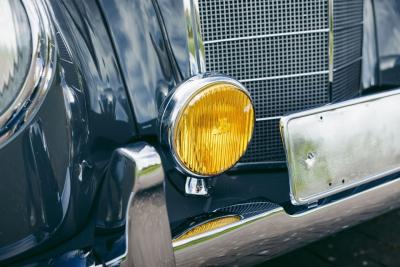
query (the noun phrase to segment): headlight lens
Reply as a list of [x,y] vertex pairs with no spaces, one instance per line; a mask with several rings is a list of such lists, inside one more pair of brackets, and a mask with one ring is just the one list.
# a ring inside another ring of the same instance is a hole
[[235,165],[245,152],[252,137],[254,125],[254,110],[250,96],[241,84],[234,80],[223,76],[209,76],[205,74],[194,77],[177,88],[166,105],[164,114],[162,119],[161,134],[168,133],[168,142],[172,155],[180,169],[190,175],[201,177],[214,176],[222,173]]
[[0,41],[0,114],[3,114],[6,109],[10,106],[17,96],[24,82],[30,65],[32,54],[32,44],[30,26],[27,14],[20,1],[12,0],[0,1],[0,31],[2,34]]
[[246,150],[252,135],[254,121],[254,112],[250,97],[232,84],[214,84],[204,88],[188,102],[179,116],[174,133],[174,145],[177,155],[182,163],[189,169],[194,172],[203,175],[213,175],[218,174],[232,167],[240,158]]

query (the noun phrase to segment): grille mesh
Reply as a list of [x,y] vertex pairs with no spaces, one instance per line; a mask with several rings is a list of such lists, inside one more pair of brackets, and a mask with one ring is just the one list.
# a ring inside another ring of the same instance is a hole
[[332,90],[332,101],[336,102],[356,96],[359,92],[360,87],[362,47],[363,33],[363,5],[364,1],[360,0],[334,0],[334,68]]
[[349,25],[360,24],[363,20],[363,2],[365,1],[359,0],[334,0],[334,28],[339,28],[345,26],[345,27]]
[[261,214],[266,212],[280,207],[280,206],[271,202],[259,201],[261,202],[256,202],[242,203],[233,205],[219,209],[218,209],[213,212],[219,212],[231,214],[239,215],[244,219]]
[[219,0],[199,0],[199,6],[202,31],[203,37],[203,41],[212,41],[224,39],[282,33],[306,31],[328,28],[327,12],[328,4],[326,0],[317,1],[303,0],[294,0],[290,1],[286,0]]
[[342,100],[348,99],[356,95],[360,86],[360,81],[361,65],[360,60],[346,67],[338,70],[334,72],[334,81],[332,88],[332,97],[335,102]]
[[323,105],[332,100],[340,100],[352,96],[358,90],[359,70],[356,60],[361,57],[361,49],[362,31],[354,24],[362,25],[362,0],[334,0],[334,24],[338,30],[334,32],[334,54],[338,56],[334,63],[334,84],[330,87],[329,80],[329,0],[323,0],[211,0],[198,0],[202,34],[206,55],[206,67],[207,71],[227,74],[241,81],[249,91],[255,103],[257,121],[252,142],[241,162],[267,162],[284,161],[285,157],[279,133],[279,117],[287,113]]
[[[223,41],[215,43],[205,43],[206,55],[206,63],[207,69],[213,70],[217,70],[223,73],[228,73],[232,76],[240,80],[281,76],[323,71],[328,69],[328,53],[320,53],[328,49],[328,32],[319,32],[311,34],[291,35],[264,37],[253,39]],[[225,59],[230,59],[228,63]]]
[[280,138],[279,125],[279,119],[271,119],[273,120],[260,121],[256,123],[252,140],[245,155],[241,158],[241,163],[262,162],[270,162],[281,161],[285,159],[285,155],[282,142]]
[[348,27],[335,31],[334,36],[334,49],[335,53],[334,62],[334,67],[337,68],[355,60],[361,58],[361,51],[360,47],[362,39],[362,26],[354,26],[352,27]]
[[[256,112],[258,118],[275,117],[296,110],[301,110],[305,108],[309,108],[325,104],[328,100],[328,95],[326,91],[321,90],[320,86],[322,85],[326,86],[328,83],[328,77],[325,73],[318,75],[314,75],[300,76],[287,78],[273,79],[262,81],[255,81],[243,82],[243,85],[249,90],[252,97]],[[302,86],[302,90],[297,89]],[[307,91],[303,89],[307,87]]]

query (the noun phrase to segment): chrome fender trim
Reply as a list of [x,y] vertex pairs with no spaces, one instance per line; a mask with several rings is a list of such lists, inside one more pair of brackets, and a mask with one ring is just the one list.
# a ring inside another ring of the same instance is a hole
[[125,254],[111,262],[106,263],[107,267],[121,262],[121,266],[175,266],[169,222],[167,213],[163,183],[165,177],[160,157],[155,148],[144,142],[140,142],[116,150],[112,156],[114,164],[109,168],[116,168],[115,173],[122,179],[131,179],[133,185],[127,208],[126,239],[127,250]]
[[264,213],[230,225],[192,238],[174,243],[175,258],[177,266],[202,266],[206,265],[221,266],[246,265],[264,261],[280,254],[291,250],[371,218],[400,206],[400,178],[359,193],[327,205],[315,208],[307,212],[296,215],[288,215],[282,207],[270,209]]

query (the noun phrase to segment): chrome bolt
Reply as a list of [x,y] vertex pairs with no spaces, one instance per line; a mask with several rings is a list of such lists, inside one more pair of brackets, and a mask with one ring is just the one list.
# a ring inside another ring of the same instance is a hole
[[189,195],[203,196],[207,196],[208,194],[208,189],[206,183],[206,182],[204,179],[191,177],[187,177],[186,179],[185,188],[185,193]]

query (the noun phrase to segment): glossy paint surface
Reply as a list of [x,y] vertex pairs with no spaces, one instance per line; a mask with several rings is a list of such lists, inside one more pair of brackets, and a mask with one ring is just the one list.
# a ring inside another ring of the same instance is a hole
[[[2,198],[0,205],[1,218],[0,223],[0,260],[36,245],[47,238],[60,224],[68,208],[71,190],[70,179],[67,175],[68,155],[68,146],[66,142],[60,143],[59,140],[67,140],[68,132],[65,127],[66,114],[63,105],[63,96],[61,90],[57,90],[52,87],[45,102],[34,121],[15,139],[0,151],[1,184],[0,191]],[[55,78],[54,83],[60,82],[59,78]],[[54,155],[58,157],[53,159]]]
[[[185,28],[179,27],[183,19],[183,10],[178,3],[182,1],[161,1],[162,10],[156,1],[131,0],[113,1],[99,0],[100,4],[104,13],[121,67],[121,71],[125,78],[128,90],[140,132],[146,134],[156,134],[156,120],[159,113],[159,108],[169,91],[173,89],[182,76],[188,74],[188,66],[185,62],[186,46]],[[176,62],[181,64],[178,70]],[[165,34],[168,29],[168,35]]]

